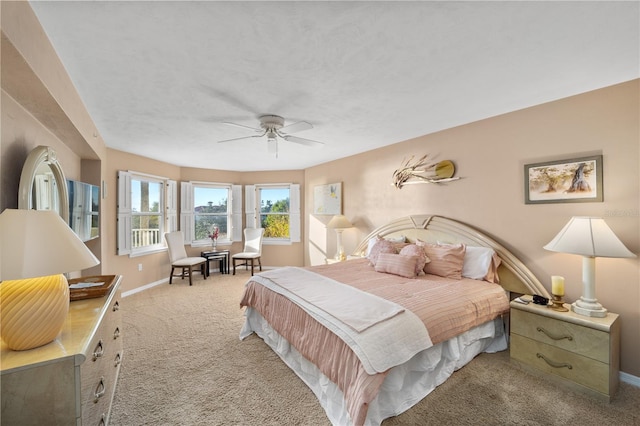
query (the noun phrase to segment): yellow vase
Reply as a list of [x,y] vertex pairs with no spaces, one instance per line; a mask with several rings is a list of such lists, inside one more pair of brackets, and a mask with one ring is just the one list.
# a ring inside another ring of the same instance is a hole
[[9,348],[15,350],[25,350],[41,346],[54,340],[61,331],[68,314],[69,306],[69,287],[66,279],[63,274],[54,275],[18,280],[7,280],[0,283],[0,335]]

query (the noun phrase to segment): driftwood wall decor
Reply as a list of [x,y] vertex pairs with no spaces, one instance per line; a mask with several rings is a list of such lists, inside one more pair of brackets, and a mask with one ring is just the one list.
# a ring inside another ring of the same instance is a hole
[[428,161],[428,155],[424,155],[419,159],[414,161],[414,156],[403,162],[400,168],[393,172],[393,185],[400,189],[405,185],[409,184],[430,183],[441,183],[461,179],[458,177],[453,177],[455,173],[455,166],[450,160],[446,160],[438,162],[432,162]]

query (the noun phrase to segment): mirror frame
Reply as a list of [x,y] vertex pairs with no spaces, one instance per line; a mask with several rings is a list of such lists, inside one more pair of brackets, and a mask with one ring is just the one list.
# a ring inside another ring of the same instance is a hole
[[40,166],[44,164],[48,165],[56,181],[57,191],[59,199],[59,214],[66,223],[69,223],[69,202],[68,197],[67,182],[62,169],[57,160],[56,153],[51,147],[45,146],[36,146],[29,154],[24,164],[22,169],[19,187],[18,206],[19,209],[34,209],[32,193],[35,177]]

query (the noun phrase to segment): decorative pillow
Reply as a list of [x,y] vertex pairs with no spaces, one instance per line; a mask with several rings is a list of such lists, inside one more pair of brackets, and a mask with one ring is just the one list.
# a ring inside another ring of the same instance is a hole
[[[398,237],[383,238],[393,243],[396,247],[396,251],[400,250],[406,243],[406,237],[402,235]],[[378,235],[375,236],[368,240],[367,254],[367,258],[371,252],[371,250],[377,241],[384,239]]]
[[411,256],[389,253],[380,253],[380,254],[375,265],[375,271],[397,275],[408,278],[414,278],[416,275],[416,264],[418,260],[418,256]]
[[489,282],[498,284],[500,281],[498,274],[498,268],[501,263],[500,258],[495,252],[492,257],[492,261],[487,274],[484,278],[484,280]]
[[494,250],[488,247],[466,246],[464,261],[461,276],[468,278],[479,280],[483,280],[487,275],[491,266],[493,256],[496,252]]
[[368,258],[372,266],[376,265],[378,258],[381,253],[389,253],[396,254],[397,251],[393,243],[384,239],[379,239],[373,246],[369,254]]
[[442,245],[423,243],[421,245],[425,251],[426,255],[431,261],[424,266],[424,273],[455,279],[462,279],[462,270],[465,254],[465,244],[460,244]]
[[423,248],[415,244],[410,244],[400,249],[399,255],[408,256],[417,256],[416,267],[416,275],[420,275],[424,273],[423,269],[425,268],[426,263],[430,262],[423,249]]

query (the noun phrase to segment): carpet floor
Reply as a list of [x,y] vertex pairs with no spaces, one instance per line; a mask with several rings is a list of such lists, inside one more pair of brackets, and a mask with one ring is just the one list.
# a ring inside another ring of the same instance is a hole
[[[237,276],[214,274],[206,280],[197,275],[191,288],[186,280],[175,279],[173,285],[163,284],[122,299],[124,355],[111,412],[110,425],[289,425],[322,426],[330,424],[314,395],[262,340],[253,335],[241,342],[238,337],[243,321],[243,312],[238,305],[244,285],[250,274],[242,270]],[[401,425],[569,425],[583,426],[626,425],[640,426],[640,389],[623,382],[611,404],[602,403],[522,371],[509,362],[509,355],[507,351],[497,354],[481,354],[415,406],[399,416],[385,420],[382,426]]]

